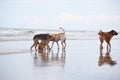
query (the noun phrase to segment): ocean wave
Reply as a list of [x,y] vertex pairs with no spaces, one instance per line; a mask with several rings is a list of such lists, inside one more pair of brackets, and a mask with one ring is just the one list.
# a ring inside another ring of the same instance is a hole
[[4,29],[0,30],[0,36],[13,36],[26,35],[33,33],[35,33],[31,30],[22,30],[10,29]]
[[[2,28],[1,30],[0,28],[0,41],[15,41],[28,40],[32,40],[32,39],[35,34],[46,33],[51,33],[49,34],[58,33],[62,31],[54,30],[48,30],[34,29],[35,30],[31,29],[12,29],[10,28],[6,29]],[[83,40],[88,39],[86,40],[98,39],[99,38],[98,33],[99,32],[93,31],[76,31],[66,30],[66,35],[68,40]],[[114,38],[115,39],[119,39],[120,37],[119,35]]]

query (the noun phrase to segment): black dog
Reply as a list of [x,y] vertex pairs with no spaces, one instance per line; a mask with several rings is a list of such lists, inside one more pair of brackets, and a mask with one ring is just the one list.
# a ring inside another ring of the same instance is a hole
[[33,38],[34,43],[33,44],[31,47],[31,51],[32,49],[35,45],[35,50],[38,50],[36,49],[37,45],[38,43],[39,45],[39,40],[43,41],[44,40],[51,40],[52,38],[52,36],[48,34],[36,34]]

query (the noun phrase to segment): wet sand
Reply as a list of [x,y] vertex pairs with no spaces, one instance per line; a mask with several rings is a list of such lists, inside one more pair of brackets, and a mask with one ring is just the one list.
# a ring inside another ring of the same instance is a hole
[[56,48],[53,48],[53,52],[52,50],[50,54],[44,56],[40,56],[40,55],[34,53],[34,50],[32,53],[29,51],[29,47],[32,45],[32,41],[16,41],[0,42],[1,46],[0,53],[0,80],[120,80],[120,75],[119,77],[120,71],[120,51],[119,47],[120,43],[120,40],[112,40],[111,45],[113,46],[112,47],[111,51],[107,53],[106,44],[104,44],[104,49],[101,51],[99,48],[99,40],[67,40],[67,47],[65,51],[62,51],[61,48],[58,52]]

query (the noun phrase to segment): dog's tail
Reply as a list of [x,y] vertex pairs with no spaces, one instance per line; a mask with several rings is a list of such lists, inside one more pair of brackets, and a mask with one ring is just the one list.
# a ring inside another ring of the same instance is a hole
[[98,34],[99,35],[103,35],[101,34],[103,33],[101,29]]
[[65,35],[65,31],[62,27],[58,28],[61,29]]

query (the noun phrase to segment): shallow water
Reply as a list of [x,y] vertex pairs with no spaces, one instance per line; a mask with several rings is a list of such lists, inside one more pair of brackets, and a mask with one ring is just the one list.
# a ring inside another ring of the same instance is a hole
[[[53,53],[51,50],[51,53],[47,55],[43,56],[34,53],[34,51],[31,53],[29,50],[29,46],[33,45],[32,44],[32,41],[18,41],[0,42],[0,43],[2,46],[0,52],[1,53],[0,60],[0,79],[3,80],[81,80],[120,80],[120,75],[119,77],[120,71],[120,51],[119,47],[120,43],[120,40],[115,40],[113,39],[111,43],[112,47],[108,60],[109,59],[113,60],[111,61],[116,61],[116,64],[112,65],[108,64],[107,60],[103,65],[99,66],[100,54],[99,44],[99,40],[67,40],[67,47],[65,51],[63,51],[60,49],[57,53],[57,49],[55,48],[53,48]],[[107,45],[105,44],[104,43],[104,48],[102,52],[104,57],[107,51],[105,46]],[[53,45],[56,46],[56,45],[57,44]]]

